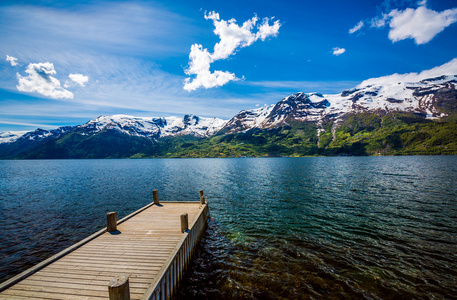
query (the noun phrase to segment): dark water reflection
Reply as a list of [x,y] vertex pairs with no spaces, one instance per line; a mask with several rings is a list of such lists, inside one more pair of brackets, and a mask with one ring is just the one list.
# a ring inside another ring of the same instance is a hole
[[106,212],[115,210],[122,217],[150,202],[152,189],[158,188],[161,200],[198,200],[198,189],[204,189],[209,199],[212,220],[199,248],[195,259],[177,295],[177,299],[200,298],[368,298],[394,299],[399,298],[451,298],[457,296],[457,186],[457,156],[410,157],[281,158],[269,159],[194,159],[25,161],[0,161],[1,192],[0,197],[0,280],[4,280],[81,239],[103,226]]

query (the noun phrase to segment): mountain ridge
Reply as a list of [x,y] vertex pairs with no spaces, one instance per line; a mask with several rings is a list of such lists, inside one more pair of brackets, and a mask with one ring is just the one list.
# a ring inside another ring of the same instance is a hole
[[[176,117],[154,117],[148,118],[123,115],[101,116],[84,124],[76,126],[66,126],[51,130],[40,129],[20,135],[16,135],[12,132],[4,133],[0,137],[0,143],[11,143],[22,137],[37,139],[52,136],[57,136],[71,129],[75,129],[85,134],[96,133],[103,129],[111,128],[133,136],[141,136],[155,139],[167,136],[192,135],[199,137],[208,137],[222,130],[227,133],[233,133],[240,132],[254,128],[268,128],[293,121],[321,122],[324,118],[337,120],[346,113],[381,110],[390,111],[403,111],[418,114],[423,114],[427,118],[441,118],[447,116],[448,112],[442,111],[443,107],[456,112],[455,104],[449,103],[456,97],[457,75],[443,75],[435,78],[424,79],[418,82],[399,82],[395,85],[370,85],[346,90],[339,94],[324,95],[319,93],[307,93],[299,92],[288,96],[274,104],[260,108],[241,111],[229,120],[214,118],[199,117],[194,115],[186,115],[182,118]],[[447,100],[441,96],[448,92]]]
[[[206,145],[204,140],[199,151],[205,155],[219,155],[228,149],[223,149],[218,154],[203,147],[215,147],[214,141],[226,142],[232,153],[238,153],[238,144],[252,143],[256,151],[245,149],[241,153],[259,154],[298,153],[297,155],[336,154],[340,151],[347,151],[361,154],[392,153],[387,148],[392,147],[392,142],[385,141],[381,143],[375,142],[372,138],[379,139],[375,133],[392,134],[389,130],[397,132],[410,128],[415,132],[413,124],[419,124],[429,132],[435,126],[433,122],[451,122],[457,115],[457,75],[449,74],[427,77],[429,75],[436,75],[440,69],[435,68],[418,74],[394,75],[367,80],[355,87],[337,94],[306,93],[300,92],[290,95],[271,105],[253,109],[243,110],[228,120],[187,115],[180,117],[138,117],[123,115],[101,116],[79,126],[66,126],[51,130],[38,129],[21,135],[10,132],[0,134],[0,158],[35,157],[34,151],[44,158],[59,153],[58,158],[78,156],[84,158],[84,151],[91,151],[89,146],[97,148],[97,141],[106,147],[113,148],[107,141],[116,144],[120,140],[129,145],[129,137],[136,146],[129,150],[124,144],[118,144],[122,151],[111,150],[113,157],[126,157],[135,156],[137,151],[144,156],[172,156],[176,154],[200,156],[191,151],[199,139],[213,141]],[[452,69],[457,73],[457,58],[445,65],[447,70]],[[360,147],[364,143],[371,146],[361,152]],[[405,145],[410,142],[403,138],[396,137]],[[94,157],[103,157],[103,151],[98,151]],[[75,148],[75,152],[65,149],[65,145]],[[390,124],[387,131],[383,124]],[[396,142],[395,151],[400,151]],[[403,131],[403,136],[409,135]],[[306,151],[299,147],[306,147]]]

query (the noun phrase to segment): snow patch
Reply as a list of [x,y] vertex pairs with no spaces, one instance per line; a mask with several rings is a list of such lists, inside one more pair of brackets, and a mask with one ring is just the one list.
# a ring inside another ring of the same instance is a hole
[[12,143],[16,141],[21,137],[29,131],[7,131],[5,132],[0,132],[0,144],[7,143]]

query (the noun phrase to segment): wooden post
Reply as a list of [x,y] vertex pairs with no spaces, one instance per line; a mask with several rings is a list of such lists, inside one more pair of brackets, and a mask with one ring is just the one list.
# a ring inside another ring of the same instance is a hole
[[159,190],[155,189],[154,188],[153,193],[154,204],[157,204],[155,205],[159,204],[158,191]]
[[202,206],[205,202],[205,200],[203,190],[199,190],[200,198],[200,203]]
[[107,213],[107,231],[109,232],[116,231],[117,229],[117,213],[115,212],[111,212]]
[[182,213],[180,217],[181,221],[181,231],[184,232],[188,230],[188,214],[186,213],[183,214]]
[[109,293],[109,299],[112,300],[130,300],[129,282],[129,278],[125,275],[120,275],[122,276],[117,276],[111,279],[109,283],[108,289]]

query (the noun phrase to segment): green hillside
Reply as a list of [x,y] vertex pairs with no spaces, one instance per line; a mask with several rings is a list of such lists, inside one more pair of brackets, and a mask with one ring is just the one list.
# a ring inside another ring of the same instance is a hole
[[57,139],[44,139],[42,143],[36,141],[31,144],[22,142],[0,147],[1,158],[31,159],[106,158],[144,158],[167,157],[217,157],[310,156],[361,155],[424,155],[457,154],[457,118],[451,117],[439,120],[429,120],[417,114],[394,112],[348,114],[338,125],[332,121],[324,121],[321,125],[320,135],[316,123],[294,122],[288,125],[269,129],[252,129],[245,132],[233,134],[221,133],[208,138],[198,138],[191,136],[165,137],[155,141],[147,138],[130,136],[113,130],[104,130],[92,136],[74,131],[68,133]]
[[312,123],[302,123],[296,122],[286,126],[266,130],[254,129],[243,133],[231,134],[221,134],[210,138],[183,142],[164,155],[168,157],[229,157],[252,156],[305,156],[322,155],[326,156],[341,155],[380,155],[457,154],[457,120],[435,121],[426,120],[421,116],[404,113],[373,114],[364,113],[348,116],[332,134],[333,121],[322,124],[325,130],[318,138],[316,125]]

